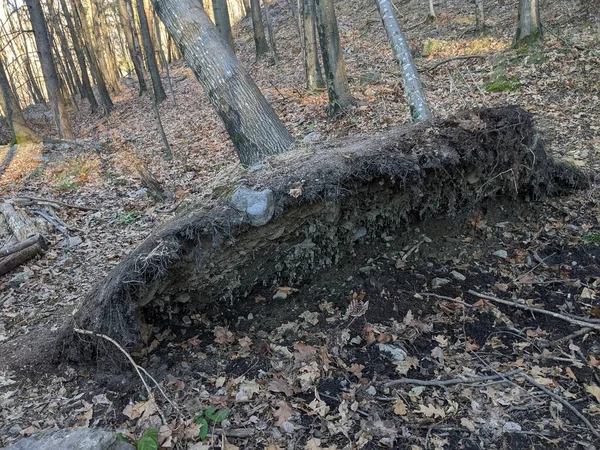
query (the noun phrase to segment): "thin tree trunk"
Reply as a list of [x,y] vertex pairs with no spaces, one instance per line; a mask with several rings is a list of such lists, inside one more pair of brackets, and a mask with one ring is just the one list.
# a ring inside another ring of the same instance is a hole
[[81,71],[82,96],[87,97],[92,112],[96,112],[98,108],[98,104],[93,92],[92,86],[89,78],[87,66],[84,53],[82,49],[82,41],[81,41],[74,24],[71,13],[68,8],[65,0],[60,0],[60,4],[62,12],[66,20],[75,54]]
[[[160,22],[156,16],[154,20],[156,35],[157,36],[159,53],[165,69],[165,72],[171,96],[173,105],[176,106],[176,103],[173,86],[171,77],[170,76],[170,71],[168,62],[166,58],[162,47],[162,43],[160,27]],[[162,122],[160,126],[162,129]],[[166,137],[164,140],[166,141]]]
[[26,142],[39,142],[40,140],[36,133],[29,127],[25,121],[21,108],[18,102],[14,97],[9,81],[4,68],[4,63],[0,58],[0,105],[5,113],[11,133],[11,142],[15,144],[20,144]]
[[[34,99],[34,103],[39,104],[45,103],[45,98],[38,82],[31,63],[32,58],[30,58],[29,47],[27,40],[27,36],[22,23],[21,15],[17,14],[18,29],[20,32],[20,39],[16,39],[15,41],[20,54],[22,54],[24,58],[25,68],[31,86]],[[17,29],[11,19],[12,15],[9,15],[9,19],[13,33]]]
[[234,41],[233,39],[230,20],[228,7],[227,0],[212,0],[213,11],[215,20],[216,27],[221,35],[226,41],[231,48],[235,51]]
[[59,80],[55,64],[52,57],[51,48],[48,36],[48,30],[45,18],[41,7],[40,0],[26,0],[26,4],[28,8],[32,27],[37,47],[38,54],[41,65],[48,95],[53,112],[58,134],[61,139],[74,139],[74,135],[65,105],[61,98],[59,86]]
[[334,117],[347,108],[354,105],[355,101],[351,95],[347,79],[343,54],[341,47],[333,0],[315,0],[316,14],[321,49],[328,91],[329,103],[328,113],[330,117]]
[[267,102],[256,85],[248,75],[230,48],[222,38],[206,13],[195,0],[153,0],[155,9],[178,46],[187,62],[201,83],[210,102],[223,121],[242,163],[246,165],[254,164],[269,155],[285,152],[290,149],[293,139],[274,111]]
[[101,8],[100,0],[90,0],[91,7],[92,31],[94,45],[92,45],[98,63],[110,92],[115,95],[119,95],[120,88],[116,71],[113,52],[109,41],[106,37],[106,27],[103,20],[104,12]]
[[481,34],[485,32],[485,22],[484,9],[483,0],[475,0],[475,5],[476,27],[476,32]]
[[404,87],[411,113],[412,120],[415,122],[427,120],[432,117],[431,111],[422,88],[417,69],[412,58],[408,44],[395,16],[390,0],[377,0],[377,4],[382,18],[383,24],[402,73]]
[[251,4],[251,17],[253,26],[254,38],[256,50],[256,59],[259,59],[265,54],[269,51],[268,45],[266,40],[260,5],[260,0],[250,0]]
[[517,30],[513,45],[516,47],[525,43],[529,44],[537,42],[542,36],[542,26],[540,17],[539,0],[519,0],[518,23]]
[[167,138],[163,126],[158,107],[153,94],[150,94],[150,99],[155,117],[159,134],[161,136],[161,140],[163,145],[163,149],[167,158],[168,159],[172,159],[173,155]]
[[304,62],[306,78],[306,87],[308,91],[312,92],[325,87],[320,62],[318,56],[318,52],[316,30],[315,5],[314,0],[303,0],[302,22],[302,26],[304,42]]
[[436,17],[433,0],[429,0],[429,18],[431,19],[435,19]]
[[147,18],[143,0],[136,0],[139,21],[142,37],[142,41],[147,64],[149,69],[153,86],[154,94],[157,104],[159,104],[167,98],[161,80],[152,42]]
[[76,22],[78,27],[81,31],[83,36],[83,49],[84,49],[90,66],[90,70],[97,87],[100,103],[101,104],[105,114],[110,112],[113,106],[113,103],[107,88],[104,76],[100,68],[95,54],[90,43],[92,40],[92,35],[89,29],[85,10],[80,0],[74,0],[74,11]]
[[135,30],[130,0],[118,0],[119,14],[119,20],[124,33],[128,51],[131,61],[132,61],[139,85],[139,95],[142,95],[143,92],[147,90],[146,82],[144,77],[143,62]]
[[269,38],[269,42],[274,63],[278,65],[279,59],[276,47],[276,43],[274,33],[270,16],[268,3],[267,0],[263,0],[263,5],[264,5],[267,27]]

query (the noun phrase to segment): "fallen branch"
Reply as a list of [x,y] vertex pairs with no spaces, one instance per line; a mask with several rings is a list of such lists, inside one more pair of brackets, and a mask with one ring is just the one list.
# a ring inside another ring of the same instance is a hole
[[528,311],[543,314],[557,318],[578,326],[591,328],[593,329],[600,330],[600,325],[589,321],[583,318],[572,318],[559,313],[532,307],[511,301],[501,299],[485,294],[479,293],[470,289],[468,293],[477,297],[491,301],[514,307]]
[[47,250],[47,246],[42,236],[38,234],[25,240],[12,244],[0,249],[0,275],[3,275],[7,273],[31,259],[37,255]]
[[439,62],[428,68],[423,68],[428,72],[432,71],[434,70],[440,66],[452,61],[459,60],[476,59],[474,58],[480,59],[484,59],[487,57],[484,55],[461,55],[459,56],[447,58]]
[[587,418],[565,399],[551,391],[541,384],[537,382],[532,378],[522,372],[518,375],[523,377],[527,382],[536,387],[552,398],[557,401],[570,410],[582,421],[595,436],[600,438],[600,433],[587,419]]
[[33,245],[39,242],[41,246],[43,245],[45,251],[46,247],[45,240],[40,242],[41,238],[39,235],[34,235],[29,238],[19,242],[7,245],[1,248],[0,249],[0,258],[6,257],[11,255],[17,252]]
[[447,296],[439,295],[440,294],[422,292],[417,294],[422,296],[431,297],[452,302],[459,304],[468,308],[475,308],[474,306],[470,304],[460,300]]
[[390,381],[384,384],[384,387],[390,387],[403,384],[413,384],[423,386],[437,386],[437,387],[454,385],[459,384],[473,384],[488,381],[498,380],[521,372],[520,368],[496,375],[485,376],[462,379],[461,378],[445,380],[424,380],[404,378]]
[[80,206],[67,203],[61,201],[41,198],[35,197],[25,196],[21,196],[11,199],[14,201],[29,200],[36,203],[41,204],[45,204],[56,205],[80,210],[85,211],[99,211],[96,208]]

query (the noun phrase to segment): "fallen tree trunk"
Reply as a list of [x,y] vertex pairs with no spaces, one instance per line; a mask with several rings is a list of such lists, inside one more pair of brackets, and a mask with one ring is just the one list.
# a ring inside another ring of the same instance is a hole
[[[208,303],[243,297],[256,285],[271,282],[294,283],[310,280],[314,273],[333,265],[353,261],[358,246],[376,241],[383,233],[393,233],[434,215],[453,215],[499,195],[527,198],[555,195],[586,185],[587,179],[573,167],[556,162],[546,154],[534,129],[531,115],[519,108],[507,107],[466,112],[451,118],[401,127],[375,136],[342,140],[305,148],[270,158],[262,170],[240,174],[240,180],[230,180],[231,185],[243,184],[257,193],[258,203],[247,202],[237,209],[231,206],[229,197],[194,208],[155,231],[90,292],[59,335],[63,357],[78,359],[90,354],[72,332],[75,327],[111,336],[127,347],[139,341],[140,318],[148,313],[164,316],[161,312],[176,306],[182,313],[200,309]],[[268,212],[262,221],[256,222],[256,203]]]

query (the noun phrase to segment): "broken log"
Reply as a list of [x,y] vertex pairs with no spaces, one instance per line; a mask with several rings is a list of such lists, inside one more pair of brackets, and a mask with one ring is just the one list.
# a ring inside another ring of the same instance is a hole
[[6,246],[0,249],[0,276],[5,274],[29,260],[35,256],[47,250],[47,246],[44,240],[40,235],[37,235],[11,245]]
[[135,169],[143,185],[148,191],[149,195],[156,200],[163,202],[168,200],[172,200],[176,197],[171,191],[163,187],[155,176],[150,172],[145,163],[141,162],[135,167]]
[[258,208],[265,212],[263,226],[257,226],[255,204],[230,205],[231,190],[220,198],[188,210],[155,231],[89,292],[74,315],[68,317],[62,331],[55,335],[55,352],[64,358],[79,360],[96,354],[73,333],[74,327],[110,336],[128,347],[140,341],[141,318],[146,314],[163,317],[163,311],[174,306],[186,313],[200,310],[209,303],[244,298],[255,286],[277,282],[281,285],[306,281],[325,268],[354,261],[357,250],[380,238],[381,234],[399,232],[433,216],[454,216],[497,197],[532,199],[564,193],[587,186],[587,178],[574,167],[556,161],[546,153],[533,125],[532,116],[519,107],[472,110],[449,118],[400,127],[372,136],[346,139],[307,146],[270,158],[262,167],[240,173],[238,179],[226,180],[226,186],[243,186],[265,195]]
[[4,202],[5,203],[0,203],[0,214],[3,214],[9,228],[17,240],[18,241],[22,241],[32,236],[38,235],[39,232],[32,220],[29,219],[23,210],[14,208],[12,204]]

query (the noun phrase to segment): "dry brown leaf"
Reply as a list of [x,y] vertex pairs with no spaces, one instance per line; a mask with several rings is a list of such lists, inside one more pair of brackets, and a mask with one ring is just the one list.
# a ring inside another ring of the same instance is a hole
[[287,396],[293,395],[294,391],[292,387],[287,383],[287,381],[281,378],[275,378],[268,384],[268,390],[272,392],[278,392],[283,393]]
[[590,393],[591,394],[595,397],[597,402],[600,403],[600,388],[598,385],[592,384],[590,385],[586,385],[586,392]]
[[436,407],[430,404],[431,405],[424,406],[426,405],[421,405],[419,406],[419,410],[415,411],[418,413],[423,414],[427,417],[433,417],[444,418],[446,415],[443,409],[439,408]]
[[463,426],[469,430],[469,431],[474,432],[475,430],[475,426],[474,422],[467,418],[463,417],[460,422],[462,426]]
[[401,416],[403,416],[407,414],[407,407],[405,403],[401,398],[397,398],[397,399],[393,406],[393,410],[394,414]]
[[235,338],[232,332],[227,329],[229,328],[217,326],[214,330],[215,339],[215,343],[222,344],[230,344],[235,342]]
[[285,431],[284,425],[293,414],[293,410],[286,401],[281,401],[277,403],[278,408],[274,414],[277,419],[277,424],[282,431]]

